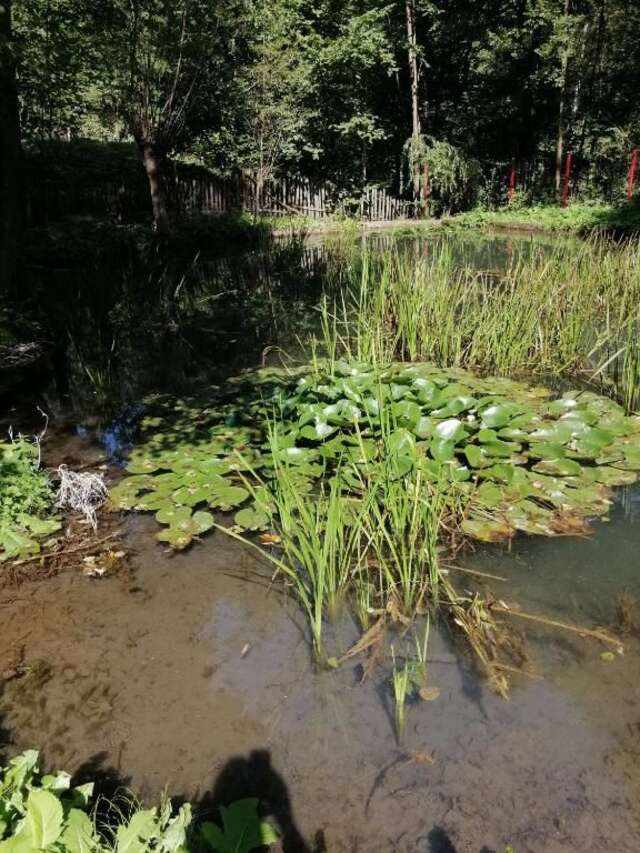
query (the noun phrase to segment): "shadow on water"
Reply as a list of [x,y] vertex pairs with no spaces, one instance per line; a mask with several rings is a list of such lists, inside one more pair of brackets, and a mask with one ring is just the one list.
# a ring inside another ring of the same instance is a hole
[[[427,847],[420,849],[425,853],[462,853],[461,849],[454,844],[449,832],[441,826],[437,825],[427,834]],[[477,853],[499,853],[495,849],[487,846],[482,846]],[[465,846],[465,850],[470,849]]]
[[326,849],[322,831],[317,832],[313,844],[306,843],[295,822],[288,788],[282,776],[272,767],[270,751],[266,750],[253,750],[247,757],[235,756],[229,759],[215,779],[211,791],[206,793],[195,806],[196,813],[201,817],[217,819],[220,806],[229,806],[232,802],[245,798],[257,798],[260,804],[261,814],[275,818],[282,834],[281,846],[284,853],[321,853]]

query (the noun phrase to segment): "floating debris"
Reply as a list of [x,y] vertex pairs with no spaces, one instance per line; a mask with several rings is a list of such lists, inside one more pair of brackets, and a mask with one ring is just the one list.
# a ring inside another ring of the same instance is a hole
[[78,472],[70,471],[66,465],[62,465],[57,469],[60,483],[57,495],[57,506],[61,508],[67,508],[81,513],[95,531],[97,528],[97,510],[106,502],[108,491],[103,475],[90,472]]

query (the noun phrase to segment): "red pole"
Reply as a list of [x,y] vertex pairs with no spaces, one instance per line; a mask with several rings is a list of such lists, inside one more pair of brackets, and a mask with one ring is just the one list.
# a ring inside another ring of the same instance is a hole
[[633,197],[638,163],[638,149],[633,147],[631,154],[631,160],[627,176],[627,200],[631,201]]
[[429,185],[429,164],[426,160],[423,165],[423,216],[427,217],[428,213]]
[[565,161],[565,167],[563,179],[562,202],[562,207],[568,207],[571,170],[573,156],[572,152],[568,152]]
[[508,202],[511,203],[513,199],[515,193],[516,183],[516,166],[514,161],[511,167],[509,178],[508,195]]

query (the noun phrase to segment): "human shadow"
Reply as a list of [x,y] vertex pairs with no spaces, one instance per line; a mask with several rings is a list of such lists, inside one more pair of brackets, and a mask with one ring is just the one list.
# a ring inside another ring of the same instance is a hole
[[288,787],[282,777],[272,766],[270,752],[266,750],[252,750],[248,757],[236,756],[229,759],[215,779],[211,791],[206,793],[195,806],[199,818],[207,817],[218,820],[220,806],[228,806],[239,799],[256,798],[259,802],[259,811],[262,816],[274,818],[282,835],[281,844],[283,853],[322,853],[326,848],[322,831],[316,833],[313,845],[307,843],[295,823]]
[[[459,853],[459,848],[455,846],[448,831],[441,826],[435,825],[427,835],[428,846],[425,850],[425,853]],[[479,853],[496,853],[495,849],[484,846],[480,849]]]
[[429,845],[427,849],[428,853],[457,853],[457,849],[452,841],[449,833],[442,826],[434,826],[432,830],[428,833],[427,840]]
[[94,787],[93,791],[97,824],[104,827],[118,824],[123,814],[130,812],[135,801],[131,792],[131,778],[122,773],[119,768],[108,763],[109,754],[105,751],[100,751],[95,753],[83,762],[73,775],[73,784],[78,785],[88,783],[93,783]]

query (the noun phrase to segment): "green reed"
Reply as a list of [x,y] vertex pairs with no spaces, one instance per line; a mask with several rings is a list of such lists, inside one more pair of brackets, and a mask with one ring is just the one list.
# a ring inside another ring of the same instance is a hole
[[379,365],[398,359],[410,361],[432,361],[443,366],[460,366],[503,375],[522,373],[556,375],[596,374],[614,384],[614,391],[630,409],[639,405],[640,358],[637,345],[638,317],[640,310],[640,246],[619,246],[596,239],[580,243],[561,243],[551,249],[532,247],[529,253],[514,260],[503,271],[482,271],[456,262],[448,241],[430,243],[428,255],[417,256],[392,247],[376,252],[364,249],[360,264],[350,263],[339,298],[324,303],[323,344],[333,361],[341,355]]
[[392,644],[391,650],[393,666],[392,677],[395,705],[395,715],[396,733],[398,742],[402,741],[406,720],[406,702],[410,684],[410,674],[409,669],[406,663],[400,667],[396,661],[395,651]]
[[[287,576],[291,581],[308,615],[315,653],[320,661],[326,661],[322,638],[324,616],[335,614],[347,590],[352,584],[352,573],[362,556],[360,550],[362,501],[347,494],[339,468],[328,481],[320,484],[319,492],[309,495],[305,479],[297,474],[295,465],[276,460],[272,494],[275,513],[276,529],[280,537],[283,556],[279,562],[287,566]],[[269,437],[274,460],[280,459],[282,449],[279,436],[274,429]]]

